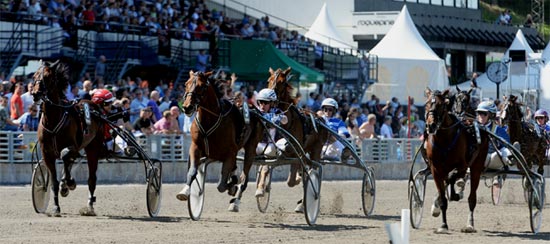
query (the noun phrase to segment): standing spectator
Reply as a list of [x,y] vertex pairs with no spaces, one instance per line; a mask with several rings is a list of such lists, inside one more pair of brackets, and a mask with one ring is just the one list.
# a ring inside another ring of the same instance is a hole
[[96,64],[95,68],[95,72],[94,76],[96,81],[101,82],[105,81],[104,80],[104,77],[106,73],[106,57],[103,55],[102,54],[99,58],[98,62]]
[[360,84],[364,84],[368,82],[369,82],[369,56],[366,54],[360,59],[359,64],[359,78]]
[[137,118],[133,124],[133,128],[135,131],[139,131],[145,135],[149,135],[153,133],[154,132],[153,123],[151,119],[152,111],[151,107],[147,107],[142,109],[141,109],[140,113],[139,118]]
[[9,118],[7,108],[8,98],[4,96],[0,96],[0,131],[18,131],[19,124]]
[[23,83],[19,82],[15,84],[15,87],[14,92],[11,98],[10,107],[10,116],[12,120],[17,120],[24,113],[23,106],[23,102],[21,96],[23,93]]
[[38,110],[37,105],[33,104],[29,107],[28,114],[24,117],[26,118],[23,124],[23,131],[37,131],[39,122]]
[[524,23],[524,27],[530,28],[531,27],[534,25],[534,22],[531,14],[527,14],[526,19]]
[[321,43],[317,42],[316,46],[314,47],[315,57],[315,67],[321,70],[323,70],[323,48]]
[[27,90],[23,95],[22,93],[21,98],[23,102],[23,111],[27,111],[34,102],[33,97],[30,93],[33,85],[33,83],[31,80],[27,85]]
[[387,115],[384,119],[384,122],[380,130],[380,135],[382,138],[386,138],[390,139],[394,137],[391,125],[392,120],[392,116]]
[[130,119],[132,123],[137,120],[140,115],[140,111],[145,108],[147,107],[148,99],[143,94],[143,93],[142,89],[138,88],[134,90],[134,99],[131,101],[130,106]]
[[146,106],[148,106],[152,108],[153,116],[153,118],[152,118],[154,122],[159,121],[163,116],[160,110],[159,109],[158,104],[160,97],[159,92],[155,90],[151,92],[149,101],[148,102]]
[[375,138],[376,136],[376,115],[372,114],[369,114],[367,118],[367,121],[365,122],[359,127],[360,139],[368,139]]
[[172,116],[170,112],[171,111],[164,111],[162,115],[163,117],[155,123],[153,127],[154,127],[155,132],[153,133],[158,134],[171,134],[171,128]]
[[197,61],[196,66],[197,71],[206,72],[207,67],[208,68],[210,60],[210,55],[206,54],[205,51],[206,53],[205,49],[201,49],[197,55],[196,60]]

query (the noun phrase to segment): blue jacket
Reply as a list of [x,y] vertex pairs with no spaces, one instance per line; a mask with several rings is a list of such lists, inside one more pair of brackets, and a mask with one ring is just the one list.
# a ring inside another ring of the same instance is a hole
[[346,125],[341,119],[333,117],[332,118],[324,117],[328,126],[339,134],[344,136],[347,138],[351,137],[350,136],[350,134],[347,129]]
[[[507,132],[507,126],[499,126],[492,122],[490,122],[490,123],[484,126],[487,130],[489,130],[509,143],[510,143],[510,138]],[[493,143],[489,143],[489,149],[488,153],[492,153],[496,151],[492,144]],[[503,144],[497,141],[496,145],[499,150],[504,146]]]

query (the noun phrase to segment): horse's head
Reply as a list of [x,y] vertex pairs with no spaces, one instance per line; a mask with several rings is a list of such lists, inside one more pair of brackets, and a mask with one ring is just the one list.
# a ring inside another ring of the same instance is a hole
[[428,92],[428,99],[425,104],[426,118],[426,129],[429,134],[435,134],[443,122],[444,119],[448,112],[449,101],[448,97],[449,93],[449,89],[442,92],[437,90],[434,91],[430,90]]
[[182,107],[184,112],[187,116],[191,116],[197,109],[199,105],[202,101],[206,95],[208,87],[210,84],[209,78],[212,74],[212,72],[205,73],[201,72],[196,72],[190,71],[189,73],[190,77],[185,84],[185,89],[184,102]]
[[517,101],[518,97],[513,95],[511,95],[507,98],[506,98],[502,106],[500,117],[502,119],[502,123],[507,124],[511,121],[521,121],[522,116],[523,118],[523,114],[521,111],[521,106],[522,104]]
[[460,116],[462,116],[470,107],[470,103],[472,88],[467,91],[460,90],[457,85],[457,88],[456,86],[457,92],[454,96],[454,100],[452,106],[452,111],[456,114]]
[[45,98],[56,102],[60,99],[66,98],[64,92],[68,86],[70,77],[70,72],[68,66],[58,61],[52,64],[48,64],[42,61],[38,70],[34,74],[33,79],[33,83],[32,88],[30,92],[35,102],[41,99]]
[[268,79],[268,88],[274,90],[278,97],[280,99],[284,97],[289,97],[290,99],[290,92],[291,92],[293,88],[289,81],[291,78],[291,68],[289,67],[285,70],[281,70],[280,68],[274,71],[271,67],[269,70],[270,74],[270,76]]

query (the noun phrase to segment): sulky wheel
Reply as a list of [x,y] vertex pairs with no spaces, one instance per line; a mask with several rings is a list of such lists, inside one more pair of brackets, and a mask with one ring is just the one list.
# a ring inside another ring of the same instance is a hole
[[419,172],[414,176],[413,181],[410,181],[409,186],[409,196],[410,218],[411,224],[413,228],[418,229],[420,226],[422,219],[423,210],[425,197],[425,192],[426,182],[427,176],[423,172]]
[[149,169],[147,183],[147,190],[146,194],[147,202],[147,206],[148,212],[150,217],[154,217],[158,216],[161,207],[162,187],[162,163],[158,160],[154,160],[152,163],[152,167]]
[[[271,186],[272,176],[272,167],[266,165],[262,167],[268,167],[268,169],[266,177],[264,184],[264,194],[265,195],[256,197],[258,210],[262,213],[266,213],[267,209],[269,205],[270,197]],[[261,167],[259,167],[259,169],[257,173],[256,181],[257,185],[259,182],[261,171]]]
[[367,216],[371,215],[374,209],[375,201],[375,195],[376,191],[375,184],[375,180],[373,171],[369,168],[365,174],[364,173],[362,188],[362,201],[364,213]]
[[[491,191],[492,201],[493,205],[498,205],[500,202],[502,192],[502,188],[504,183],[504,177],[500,175],[493,177],[493,181],[494,181],[491,186]],[[496,182],[497,184],[494,183]]]
[[204,204],[205,189],[206,167],[206,163],[202,163],[198,168],[196,177],[191,184],[190,195],[188,201],[188,208],[190,216],[192,220],[199,220],[202,213],[203,208]]
[[311,168],[306,176],[304,187],[304,210],[306,221],[310,226],[314,226],[320,211],[321,183],[321,178],[320,174],[318,170]]
[[32,186],[32,196],[33,206],[37,214],[38,213],[45,213],[49,204],[51,188],[51,180],[50,173],[48,169],[43,162],[38,162],[35,167],[33,171],[31,184]]
[[539,232],[542,222],[542,212],[544,205],[544,200],[545,192],[544,194],[545,186],[544,188],[545,183],[538,178],[534,178],[532,181],[533,184],[528,191],[528,201],[530,216],[530,224],[532,232],[536,234]]

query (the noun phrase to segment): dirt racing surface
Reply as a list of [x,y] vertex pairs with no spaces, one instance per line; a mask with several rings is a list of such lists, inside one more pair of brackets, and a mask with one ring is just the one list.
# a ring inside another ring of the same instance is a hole
[[[163,185],[162,207],[159,218],[150,218],[147,213],[145,195],[145,185],[99,185],[96,191],[96,217],[79,216],[79,211],[87,202],[87,186],[81,185],[66,198],[60,198],[62,214],[59,218],[35,213],[32,206],[30,186],[0,186],[0,243],[233,243],[390,243],[385,228],[385,223],[399,222],[401,209],[408,208],[407,181],[377,181],[376,205],[373,216],[365,217],[361,208],[361,181],[343,181],[331,182],[325,181],[322,185],[321,214],[313,228],[307,225],[303,214],[294,213],[295,203],[301,196],[303,187],[288,188],[285,183],[273,184],[271,203],[266,214],[259,213],[253,193],[255,185],[251,185],[243,198],[239,214],[226,211],[230,198],[225,194],[218,193],[213,183],[207,183],[204,211],[200,221],[192,221],[188,216],[187,203],[176,200],[175,194],[181,189],[181,185],[167,184]],[[429,212],[435,189],[432,181],[428,181],[426,197],[428,202],[425,207],[421,228],[417,230],[411,229],[410,236],[411,243],[535,243],[550,242],[550,217],[545,218],[539,234],[535,235],[530,232],[529,211],[519,180],[508,180],[505,184],[501,205],[492,206],[489,189],[482,185],[478,192],[478,203],[475,213],[475,225],[477,233],[469,234],[461,233],[460,229],[465,226],[468,212],[467,201],[451,202],[448,214],[448,219],[450,230],[448,234],[435,234],[434,230],[441,224],[441,218],[432,218]],[[550,209],[546,203],[546,216],[550,216]]]

